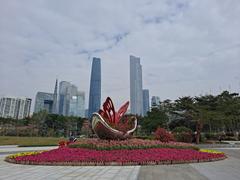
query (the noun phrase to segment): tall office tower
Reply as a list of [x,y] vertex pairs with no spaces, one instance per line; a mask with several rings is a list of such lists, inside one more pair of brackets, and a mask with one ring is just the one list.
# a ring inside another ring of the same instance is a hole
[[101,103],[101,59],[99,58],[94,57],[92,63],[91,77],[90,84],[89,102],[88,114],[88,118],[91,118],[92,114],[92,113],[97,112],[99,111]]
[[143,115],[145,116],[148,114],[146,113],[150,111],[149,100],[149,90],[148,89],[144,89],[143,92]]
[[59,91],[59,114],[66,116],[69,115],[69,111],[70,101],[71,97],[76,95],[78,91],[77,87],[69,82],[63,81],[60,82]]
[[65,81],[61,81],[59,85],[59,106],[58,110],[59,114],[64,115],[66,115],[66,108],[67,104],[66,100],[67,88],[71,85],[70,83]]
[[21,119],[22,119],[29,116],[30,115],[31,101],[33,101],[29,98],[25,98],[9,97],[4,97],[0,99],[0,117],[8,118]]
[[58,85],[58,81],[56,78],[55,89],[54,87],[53,101],[52,113],[54,114],[58,114],[58,97],[57,93]]
[[78,91],[76,95],[72,96],[70,99],[69,111],[69,115],[72,116],[83,117],[81,118],[85,117],[85,93],[83,92]]
[[37,92],[35,99],[35,101],[34,112],[36,113],[42,110],[45,110],[49,113],[53,113],[54,95],[55,94],[43,92]]
[[151,101],[151,108],[158,108],[160,104],[160,98],[157,96],[152,96]]
[[130,58],[130,105],[131,113],[137,115],[143,115],[143,100],[142,81],[142,67],[140,63],[140,58],[131,55]]

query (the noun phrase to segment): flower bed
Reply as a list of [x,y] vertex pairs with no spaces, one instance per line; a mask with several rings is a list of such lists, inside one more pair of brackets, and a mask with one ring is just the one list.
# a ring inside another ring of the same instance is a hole
[[225,154],[223,152],[215,150],[204,149],[200,149],[200,152],[215,153],[216,154]]
[[20,164],[50,165],[94,165],[92,166],[101,165],[149,165],[164,164],[187,163],[204,162],[209,161],[220,160],[226,158],[225,154],[220,153],[216,153],[202,152],[196,150],[190,149],[157,148],[142,149],[126,150],[113,150],[109,151],[103,150],[102,151],[80,148],[59,147],[61,148],[48,151],[30,154],[26,154],[17,156],[8,156],[5,160],[9,162]]
[[98,150],[111,150],[130,149],[140,149],[159,148],[166,148],[185,149],[192,149],[199,150],[199,148],[190,144],[186,143],[174,142],[170,142],[166,143],[156,140],[152,140],[134,139],[130,139],[121,141],[117,141],[109,140],[111,141],[106,140],[92,139],[81,139],[81,140],[75,143],[69,145],[70,148],[84,148]]

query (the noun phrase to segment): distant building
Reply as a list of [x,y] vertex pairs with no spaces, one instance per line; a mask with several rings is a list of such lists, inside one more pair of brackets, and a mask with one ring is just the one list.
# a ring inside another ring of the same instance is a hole
[[85,117],[85,93],[83,92],[77,92],[77,94],[71,97],[70,100],[69,111],[69,115],[72,116],[83,117],[81,118]]
[[91,118],[92,114],[92,113],[97,112],[99,111],[101,103],[101,59],[99,58],[94,57],[92,63],[91,77],[90,84],[89,101],[88,114],[88,118]]
[[149,90],[148,89],[144,89],[143,92],[143,115],[145,116],[148,114],[146,113],[150,111],[149,100]]
[[30,115],[31,101],[33,101],[29,98],[25,98],[11,97],[4,97],[0,99],[0,117],[8,118],[21,119],[22,119],[29,116]]
[[157,96],[152,96],[151,101],[151,108],[155,108],[160,106],[160,98]]
[[130,109],[132,114],[139,115],[143,115],[143,99],[142,82],[142,67],[140,63],[140,57],[130,56]]
[[34,112],[36,113],[40,111],[45,110],[49,113],[52,113],[53,111],[53,94],[51,93],[41,92],[37,92],[35,99],[35,101]]
[[85,103],[85,96],[84,92],[79,92],[77,86],[74,85],[69,82],[65,81],[61,81],[59,87],[59,101],[58,99],[59,104],[58,109],[59,114],[66,116],[75,116],[84,117]]
[[88,109],[85,109],[85,118],[89,117],[88,116]]
[[58,81],[56,78],[56,80],[53,96],[53,102],[52,113],[54,114],[58,114],[58,93],[57,95],[58,87]]
[[59,90],[59,114],[66,116],[69,115],[69,109],[70,103],[70,99],[77,94],[78,90],[77,87],[69,82],[65,81],[61,81],[60,83]]

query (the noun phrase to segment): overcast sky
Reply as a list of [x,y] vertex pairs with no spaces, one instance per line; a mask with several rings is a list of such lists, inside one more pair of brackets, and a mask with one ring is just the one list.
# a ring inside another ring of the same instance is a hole
[[239,93],[240,86],[240,0],[234,0],[96,0],[10,0],[0,0],[0,95],[25,96],[35,99],[36,91],[53,92],[56,77],[60,80],[69,81],[78,86],[80,90],[85,91],[88,102],[88,96],[92,57],[96,56],[102,58],[102,101],[108,96],[112,97],[117,106],[129,99],[129,55],[140,56],[143,69],[143,87],[150,90],[150,95],[157,95],[163,100],[168,98],[175,99],[180,96],[190,95],[192,96],[207,93],[218,93],[226,88]]

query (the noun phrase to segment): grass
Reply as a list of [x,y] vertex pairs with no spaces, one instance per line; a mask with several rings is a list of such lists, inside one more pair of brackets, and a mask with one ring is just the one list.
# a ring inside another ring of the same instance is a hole
[[43,146],[54,146],[58,145],[58,142],[62,140],[64,140],[64,138],[50,137],[26,137],[8,136],[0,136],[0,145],[18,145],[20,147],[26,147]]

